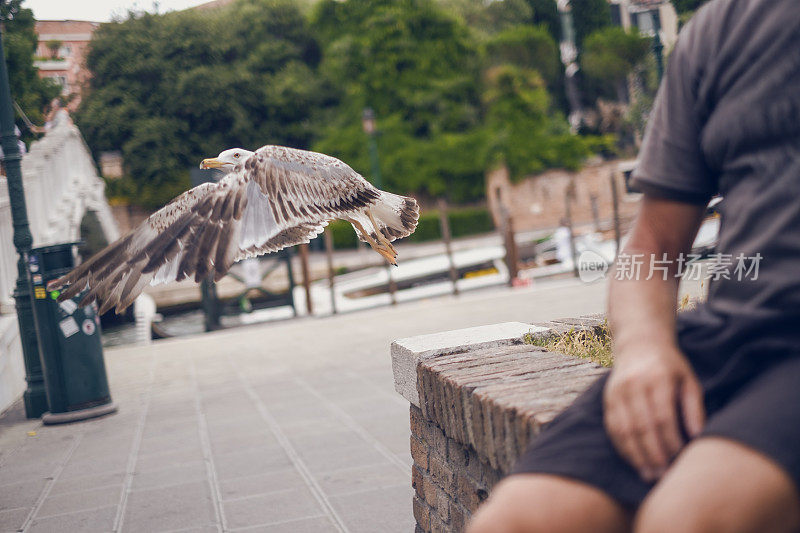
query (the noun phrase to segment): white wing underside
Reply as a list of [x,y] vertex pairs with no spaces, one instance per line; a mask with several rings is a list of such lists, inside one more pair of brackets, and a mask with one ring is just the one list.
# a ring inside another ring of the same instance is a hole
[[[246,193],[247,203],[238,230],[240,251],[237,255],[236,260],[259,256],[274,250],[260,249],[267,243],[277,236],[284,228],[277,221],[273,213],[268,197],[253,180],[246,184]],[[154,286],[175,281],[179,274],[179,266],[183,256],[182,243],[181,250],[174,259],[166,263],[156,271],[150,284]],[[314,234],[309,236],[308,242],[322,232],[329,222],[325,221],[316,226]]]

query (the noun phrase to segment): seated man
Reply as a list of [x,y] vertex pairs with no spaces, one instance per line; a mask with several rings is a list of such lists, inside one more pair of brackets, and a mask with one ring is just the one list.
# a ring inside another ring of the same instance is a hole
[[[520,460],[513,475],[500,482],[467,529],[472,533],[599,531],[800,531],[800,176],[800,6],[796,0],[714,0],[699,11],[681,33],[656,102],[633,180],[646,193],[624,257],[641,259],[638,273],[619,258],[610,288],[608,316],[614,337],[615,367],[550,424]],[[708,201],[717,191],[724,195],[719,243],[707,302],[690,311],[676,314],[678,278]]]

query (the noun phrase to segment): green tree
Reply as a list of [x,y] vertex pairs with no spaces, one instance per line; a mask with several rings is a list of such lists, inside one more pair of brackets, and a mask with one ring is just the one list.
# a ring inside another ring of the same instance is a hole
[[559,109],[566,112],[569,108],[564,89],[564,77],[558,46],[547,29],[544,25],[535,26],[520,24],[495,35],[489,39],[485,46],[485,52],[487,68],[507,64],[514,65],[523,69],[530,69],[539,72],[546,82],[547,89],[553,98],[553,105]]
[[552,37],[554,41],[559,42],[561,37],[561,23],[560,16],[558,12],[557,5],[555,0],[526,0],[533,12],[531,23],[535,25],[540,25],[545,27]]
[[583,53],[580,60],[585,74],[605,87],[607,92],[613,90],[618,101],[623,102],[627,100],[626,93],[626,79],[643,60],[648,56],[650,49],[650,40],[642,36],[635,30],[628,32],[618,27],[609,27],[594,32],[585,39]]
[[[40,78],[34,63],[34,56],[37,46],[38,38],[35,32],[35,23],[32,10],[22,7],[22,0],[3,0],[0,4],[0,20],[3,32],[3,42],[12,98],[20,107],[33,123],[42,125],[45,108],[60,94],[60,87],[52,80]],[[23,131],[24,140],[32,140],[33,132]]]
[[453,15],[462,23],[466,25],[479,40],[483,40],[487,37],[521,23],[531,23],[534,15],[530,0],[507,0],[487,1],[465,0],[436,0],[437,5],[444,11]]
[[700,8],[704,4],[708,2],[708,0],[672,0],[672,3],[678,13],[678,14],[682,14],[694,11]]
[[[479,60],[477,48],[465,26],[443,12],[438,5],[429,0],[350,0],[346,2],[322,0],[315,10],[311,18],[325,45],[325,58],[322,69],[327,78],[336,81],[341,95],[338,105],[328,110],[316,149],[342,158],[365,175],[370,175],[366,138],[361,125],[362,110],[368,106],[375,110],[380,131],[379,146],[382,174],[388,188],[400,192],[419,192],[436,196],[448,190],[454,200],[472,199],[482,194],[482,169],[476,152],[474,132],[480,123]],[[444,161],[452,163],[449,169]]]
[[308,148],[312,142],[314,111],[325,106],[333,94],[316,73],[321,51],[298,8],[288,0],[241,0],[231,6],[210,11],[191,10],[160,15],[131,15],[128,20],[101,25],[94,35],[86,61],[93,76],[76,118],[93,151],[122,150],[127,177],[115,189],[126,192],[132,202],[149,207],[156,207],[189,186],[188,172],[201,158],[215,155],[223,149],[238,146],[253,149],[269,143]]
[[488,143],[487,162],[491,165],[506,164],[513,179],[519,179],[530,174],[540,172],[550,167],[579,168],[586,157],[596,150],[610,147],[613,140],[609,138],[583,137],[570,134],[568,125],[564,117],[552,113],[549,103],[549,97],[542,78],[534,71],[510,65],[505,65],[489,69],[486,76],[487,89],[484,94],[484,103],[486,107],[486,139]]
[[612,25],[611,15],[607,0],[570,0],[571,8],[573,16],[576,44],[580,51],[583,47],[584,39],[594,32],[598,30]]
[[515,65],[519,67],[538,71],[549,84],[561,79],[561,65],[558,46],[544,26],[539,27],[520,24],[499,33],[491,38],[486,45],[487,61],[492,65],[498,65],[506,63]]

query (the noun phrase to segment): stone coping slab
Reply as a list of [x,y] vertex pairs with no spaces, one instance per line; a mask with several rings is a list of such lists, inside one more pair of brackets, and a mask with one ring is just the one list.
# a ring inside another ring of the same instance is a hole
[[547,351],[541,347],[525,343],[524,338],[529,335],[536,338],[560,335],[571,330],[594,329],[600,327],[605,319],[601,314],[534,324],[514,322],[451,331],[403,339],[393,342],[391,350],[395,389],[414,406],[420,409],[424,419],[433,423],[442,430],[447,437],[475,450],[480,458],[499,471],[508,473],[513,463],[544,424],[550,421],[606,369],[590,361]]

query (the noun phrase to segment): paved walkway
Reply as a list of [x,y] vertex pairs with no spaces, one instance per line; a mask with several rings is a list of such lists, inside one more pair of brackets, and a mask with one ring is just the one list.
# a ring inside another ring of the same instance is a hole
[[117,415],[71,425],[44,427],[37,421],[25,421],[12,411],[0,421],[0,531],[157,531],[372,532],[412,532],[408,404],[393,389],[388,344],[396,338],[505,321],[536,321],[602,311],[606,288],[570,280],[546,282],[532,288],[492,290],[319,319],[303,319],[158,342],[151,346],[107,349],[106,358],[113,397],[120,407]]

